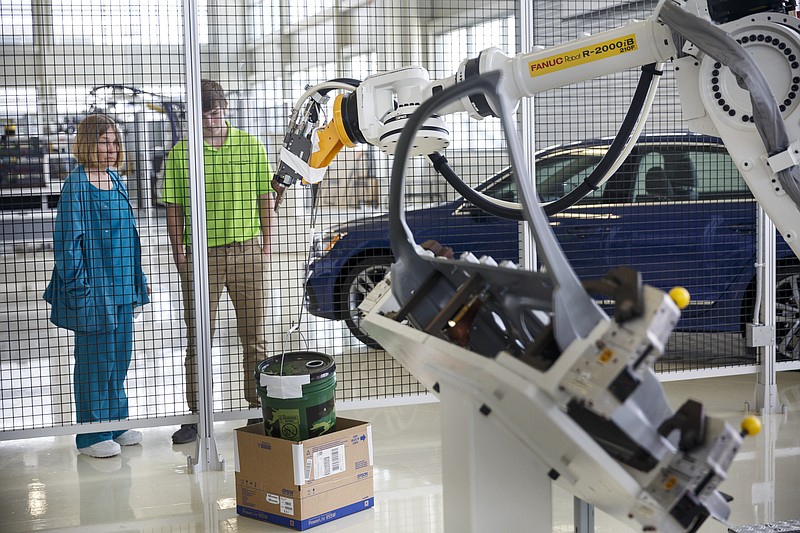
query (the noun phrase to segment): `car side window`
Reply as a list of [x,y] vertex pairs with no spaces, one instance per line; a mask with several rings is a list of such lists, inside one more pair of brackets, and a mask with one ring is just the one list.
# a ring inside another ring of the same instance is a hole
[[697,199],[704,200],[735,198],[746,198],[751,196],[750,190],[727,152],[722,151],[708,152],[693,152],[693,157],[697,171]]
[[[684,145],[660,145],[658,150],[643,151],[638,159],[629,158],[610,180],[586,196],[580,203],[587,204],[602,202],[630,202],[633,187],[633,202],[710,200],[711,199],[752,197],[750,191],[727,152],[715,146],[687,150]],[[537,191],[542,202],[556,201],[574,189],[587,178],[599,163],[606,148],[589,148],[585,149],[572,149],[537,159],[536,168]],[[499,199],[515,202],[519,200],[515,181],[508,175],[483,191],[488,195]]]
[[636,170],[636,174],[634,190],[634,198],[636,202],[666,201],[673,195],[665,167],[665,158],[663,154],[659,152],[652,151],[643,154],[638,163]]
[[635,201],[667,201],[706,200],[730,198],[745,198],[751,195],[750,191],[728,153],[713,146],[710,150],[667,150],[659,152],[649,152],[642,156],[638,165],[635,189]]
[[746,197],[750,194],[746,184],[739,173],[728,153],[715,146],[705,149],[686,150],[679,148],[647,153],[642,157],[638,166],[635,195],[636,201],[688,201]]

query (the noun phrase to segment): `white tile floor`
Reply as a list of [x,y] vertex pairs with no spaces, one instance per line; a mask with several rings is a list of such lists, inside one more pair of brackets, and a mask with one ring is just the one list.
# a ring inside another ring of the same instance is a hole
[[[226,461],[225,471],[188,474],[187,456],[195,453],[193,445],[172,445],[169,439],[174,427],[144,429],[144,444],[125,448],[121,456],[110,459],[92,459],[77,454],[72,436],[0,442],[0,532],[53,531],[107,532],[118,531],[155,532],[245,532],[290,531],[285,528],[238,516],[235,509],[233,431],[242,422],[225,422],[216,424],[217,449]],[[373,423],[375,462],[375,508],[313,528],[314,532],[443,532],[442,494],[443,487],[438,403],[345,411],[344,415]],[[721,489],[734,497],[731,524],[742,525],[800,518],[800,372],[779,374],[779,401],[786,406],[786,413],[764,417],[765,432],[747,440]],[[751,375],[664,384],[674,407],[691,397],[703,402],[708,412],[738,424],[747,401],[753,402],[754,380]],[[555,487],[553,502],[554,526],[521,519],[519,532],[572,532],[572,496]],[[599,533],[620,533],[629,530],[598,511],[595,530]],[[700,528],[701,533],[727,532],[725,525],[709,521]]]

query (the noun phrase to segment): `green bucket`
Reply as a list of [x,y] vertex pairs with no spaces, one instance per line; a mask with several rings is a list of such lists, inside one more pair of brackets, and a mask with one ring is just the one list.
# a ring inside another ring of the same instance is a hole
[[256,368],[255,375],[257,389],[261,402],[266,435],[296,441],[303,440],[321,435],[333,429],[336,419],[334,400],[336,383],[334,358],[325,354],[316,352],[290,352],[261,361]]

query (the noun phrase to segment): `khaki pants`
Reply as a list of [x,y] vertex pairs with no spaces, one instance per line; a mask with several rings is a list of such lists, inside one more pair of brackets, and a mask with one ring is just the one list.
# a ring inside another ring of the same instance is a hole
[[[243,375],[240,380],[245,399],[251,408],[258,407],[259,403],[254,373],[258,363],[267,357],[265,330],[265,301],[267,265],[261,250],[261,237],[242,242],[208,248],[208,282],[210,306],[211,338],[214,337],[217,310],[223,289],[227,289],[235,310],[237,331],[243,350]],[[180,273],[184,305],[184,319],[187,327],[188,345],[185,356],[186,390],[187,403],[191,412],[197,412],[197,354],[192,262],[188,261],[186,271]]]

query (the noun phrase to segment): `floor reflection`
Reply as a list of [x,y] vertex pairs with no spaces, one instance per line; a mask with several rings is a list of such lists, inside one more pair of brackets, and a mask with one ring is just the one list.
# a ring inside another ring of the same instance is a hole
[[[0,531],[111,531],[282,532],[288,529],[235,515],[234,430],[242,422],[217,422],[215,428],[217,450],[225,460],[225,471],[188,474],[187,458],[197,453],[193,445],[171,445],[172,427],[145,428],[143,445],[124,447],[122,455],[109,461],[78,456],[71,436],[0,442]],[[319,531],[365,532],[444,532],[443,491],[448,489],[442,478],[439,406],[434,403],[346,411],[346,417],[369,421],[373,424],[375,508],[319,527]],[[779,375],[779,397],[786,405],[786,413],[763,416],[764,429],[760,435],[746,440],[720,489],[733,497],[731,527],[798,519],[800,498],[796,489],[800,476],[800,372]],[[666,383],[665,387],[671,405],[680,405],[688,396],[702,402],[709,413],[737,425],[745,415],[743,406],[754,390],[752,378],[746,376]],[[553,492],[553,527],[544,529],[522,512],[522,521],[532,520],[524,531],[573,532],[572,495],[556,487]],[[630,530],[597,509],[595,529],[596,533],[621,533]],[[700,529],[700,533],[727,533],[729,527],[709,520]]]

